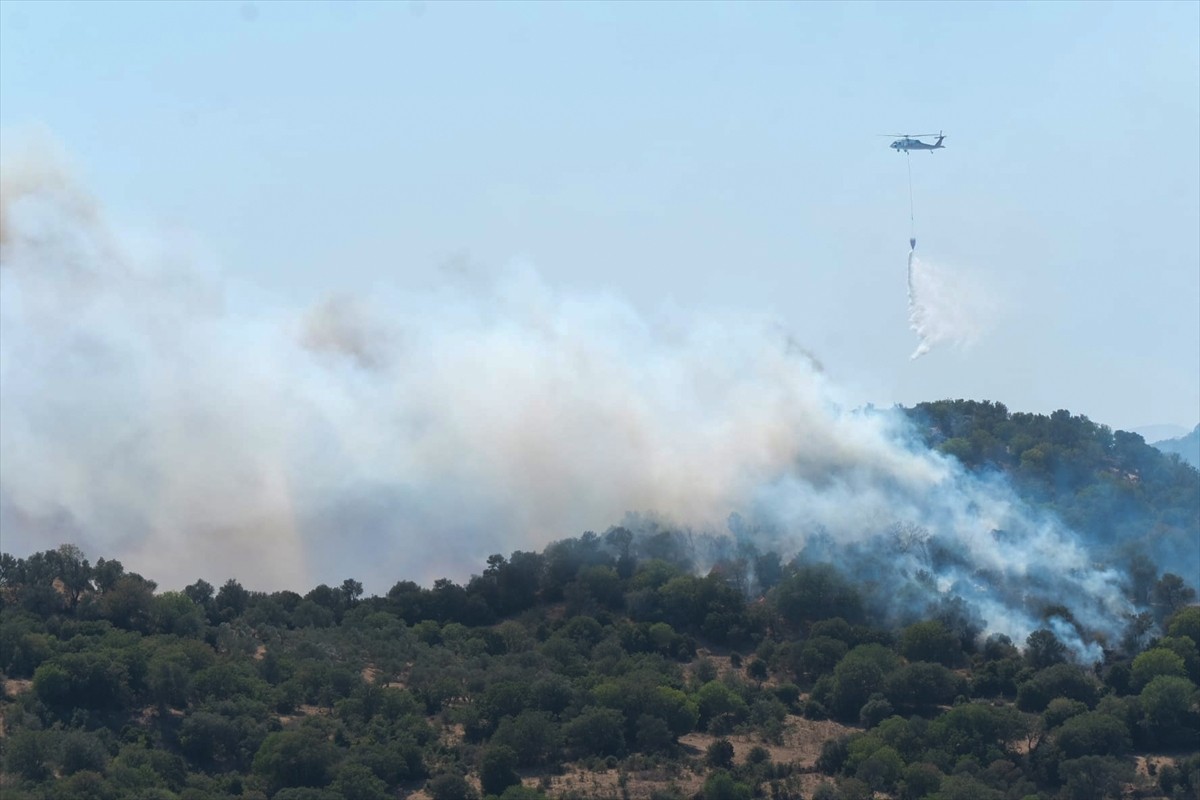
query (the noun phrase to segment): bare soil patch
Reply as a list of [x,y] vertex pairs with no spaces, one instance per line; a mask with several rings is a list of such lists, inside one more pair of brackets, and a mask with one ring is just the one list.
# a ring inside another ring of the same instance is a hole
[[627,796],[632,800],[649,800],[655,791],[673,787],[688,798],[698,793],[703,785],[703,777],[687,770],[674,771],[666,769],[632,770],[625,772],[615,769],[592,772],[575,768],[569,768],[564,774],[548,776],[549,788],[544,788],[543,777],[534,775],[523,779],[524,785],[543,789],[548,796],[555,797],[567,796],[595,800],[610,800]]
[[294,714],[286,715],[282,714],[278,716],[280,723],[285,726],[309,716],[328,716],[332,715],[332,709],[313,705],[302,704],[298,706]]
[[1177,760],[1174,756],[1156,755],[1148,755],[1142,756],[1140,755],[1135,757],[1135,769],[1137,774],[1157,781],[1158,772],[1166,766],[1178,767]]
[[735,762],[740,763],[745,761],[751,749],[759,745],[769,751],[772,762],[792,764],[798,768],[814,767],[825,741],[853,733],[859,729],[828,720],[809,720],[796,715],[790,715],[785,719],[782,743],[764,741],[760,736],[748,734],[738,734],[720,737],[705,733],[691,733],[680,738],[681,744],[693,749],[695,755],[702,755],[713,742],[720,738],[728,739],[734,747]]

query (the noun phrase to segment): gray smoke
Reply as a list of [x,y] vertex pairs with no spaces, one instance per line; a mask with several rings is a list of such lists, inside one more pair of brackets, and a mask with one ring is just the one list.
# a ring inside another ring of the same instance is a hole
[[[1021,638],[1040,624],[1028,595],[1069,607],[1083,626],[1115,636],[1125,606],[1116,572],[1093,566],[1075,534],[1024,506],[1003,483],[980,480],[918,444],[897,414],[851,411],[813,360],[771,319],[741,314],[638,313],[619,298],[556,292],[530,269],[515,268],[489,279],[452,278],[439,289],[360,301],[341,296],[289,314],[236,315],[227,310],[220,281],[170,258],[138,256],[106,227],[103,217],[55,164],[26,159],[4,166],[0,268],[0,521],[5,551],[22,554],[72,540],[92,556],[113,557],[173,588],[196,579],[236,577],[252,588],[300,588],[353,576],[380,592],[399,579],[465,578],[489,553],[539,549],[549,541],[608,526],[634,510],[699,531],[724,532],[732,511],[758,519],[765,541],[793,553],[818,536],[848,547],[895,539],[896,529],[920,532],[890,550],[897,571],[937,570],[923,597],[956,594],[973,602],[989,629]],[[926,557],[932,545],[958,554],[952,564]]]
[[391,344],[387,332],[373,324],[359,302],[349,297],[333,297],[325,300],[309,312],[305,319],[299,340],[302,346],[316,353],[325,353],[335,359],[346,359],[364,369],[372,370],[384,367]]

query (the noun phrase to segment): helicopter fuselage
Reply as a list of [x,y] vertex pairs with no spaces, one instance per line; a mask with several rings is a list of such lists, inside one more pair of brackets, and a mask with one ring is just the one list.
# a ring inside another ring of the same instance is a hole
[[906,138],[899,139],[891,143],[890,147],[898,152],[907,152],[911,150],[926,150],[945,149],[942,143],[943,137],[939,137],[937,141],[932,144],[924,142],[918,139]]

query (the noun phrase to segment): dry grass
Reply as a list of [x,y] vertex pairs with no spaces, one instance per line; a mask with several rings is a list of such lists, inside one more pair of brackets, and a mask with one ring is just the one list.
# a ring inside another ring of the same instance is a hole
[[[618,770],[588,771],[576,768],[569,768],[563,774],[548,776],[549,788],[542,789],[551,797],[585,798],[589,800],[612,800],[626,796],[632,800],[648,800],[655,791],[673,787],[685,796],[689,797],[699,792],[703,784],[703,776],[685,770],[673,772],[666,769],[636,770],[622,773]],[[524,778],[523,782],[527,787],[543,788],[543,778],[537,775]]]
[[610,800],[627,797],[631,800],[648,800],[655,791],[672,788],[685,797],[692,797],[701,791],[709,770],[700,765],[707,747],[719,738],[726,738],[733,744],[736,763],[745,762],[752,747],[763,746],[774,762],[792,765],[796,770],[789,780],[790,786],[808,796],[828,778],[804,772],[812,769],[825,741],[857,730],[834,722],[807,720],[794,715],[787,718],[782,743],[765,742],[758,736],[746,734],[717,737],[710,734],[692,733],[681,737],[679,741],[693,761],[691,766],[624,771],[616,769],[589,771],[578,765],[570,765],[560,774],[529,774],[522,780],[526,786],[541,788],[548,796],[556,798],[568,797],[589,800]]
[[1161,769],[1166,766],[1177,767],[1177,759],[1171,756],[1153,755],[1139,756],[1135,756],[1135,769],[1137,774],[1151,779],[1156,781],[1158,779],[1152,776],[1150,769],[1152,766],[1154,770],[1153,776],[1156,776]]
[[384,676],[383,671],[375,665],[369,663],[362,669],[360,674],[362,679],[365,683],[376,685],[382,688],[392,688],[405,689],[409,686],[404,679],[407,675],[407,671],[411,669],[412,663],[410,662],[405,665],[406,671],[406,675],[398,676],[396,680],[381,680]]
[[288,715],[279,715],[278,718],[281,725],[286,726],[310,716],[332,716],[332,709],[313,705],[301,704],[296,708],[296,713]]
[[778,743],[764,741],[759,735],[741,734],[720,737],[704,733],[691,733],[680,738],[681,744],[692,749],[694,755],[702,755],[713,742],[720,738],[728,739],[733,746],[735,763],[745,762],[750,750],[759,745],[768,751],[773,762],[792,765],[799,769],[813,767],[821,752],[822,745],[825,741],[855,732],[859,729],[828,720],[819,721],[809,720],[796,715],[789,715],[785,720],[782,742]]

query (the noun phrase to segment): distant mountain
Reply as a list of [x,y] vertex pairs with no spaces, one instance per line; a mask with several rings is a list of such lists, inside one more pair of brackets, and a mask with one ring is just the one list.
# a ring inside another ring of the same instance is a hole
[[1184,425],[1165,423],[1140,426],[1128,429],[1132,432],[1141,435],[1146,442],[1153,442],[1181,437],[1188,434],[1188,428]]
[[1185,461],[1200,469],[1200,423],[1189,433],[1180,437],[1153,442],[1152,446],[1165,453],[1172,453],[1177,454]]

